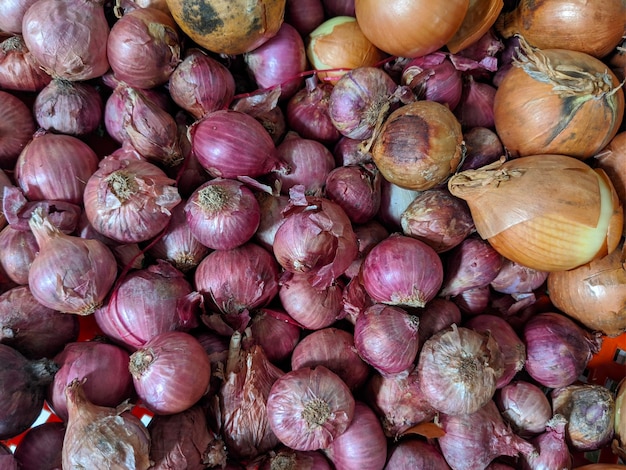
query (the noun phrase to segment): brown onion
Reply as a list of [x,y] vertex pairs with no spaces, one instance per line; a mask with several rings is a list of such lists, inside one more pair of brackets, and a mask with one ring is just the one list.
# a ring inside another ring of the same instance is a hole
[[37,92],[44,88],[51,80],[51,76],[41,69],[39,64],[29,51],[25,44],[21,35],[14,35],[0,42],[0,88],[7,90],[13,90],[25,92]]
[[3,124],[0,130],[0,168],[12,171],[20,154],[24,148],[32,138],[35,131],[35,122],[31,112],[25,103],[11,93],[0,90],[0,108],[2,111],[2,117],[0,120]]
[[[621,202],[626,201],[626,130],[622,130],[612,139],[604,149],[596,155],[592,157],[594,166],[598,167],[605,171],[613,184],[619,198]],[[626,216],[626,205],[622,204]],[[626,225],[624,230],[626,233]]]

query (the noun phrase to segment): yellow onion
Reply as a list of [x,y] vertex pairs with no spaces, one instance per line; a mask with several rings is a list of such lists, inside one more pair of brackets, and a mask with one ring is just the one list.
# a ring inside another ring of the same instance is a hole
[[483,35],[487,33],[497,20],[504,6],[504,0],[470,0],[468,9],[462,24],[451,39],[446,44],[448,51],[454,54],[464,49],[477,42]]
[[601,169],[593,169],[585,163],[571,156],[543,154],[517,158],[507,161],[503,158],[499,161],[475,170],[467,170],[452,176],[448,182],[450,192],[468,203],[478,234],[485,239],[502,255],[510,260],[533,269],[549,272],[571,269],[607,255],[618,247],[623,225],[623,210],[612,183]]
[[500,15],[495,25],[497,31],[506,39],[518,33],[522,35],[534,46],[545,49],[566,49],[584,52],[599,58],[606,56],[618,45],[624,32],[626,5],[622,0],[605,0],[599,1],[577,0],[546,0],[539,2],[532,0],[521,0],[513,10]]
[[602,61],[586,53],[562,49],[550,49],[540,50],[532,47],[520,37],[520,54],[513,60],[514,65],[504,76],[495,95],[493,108],[495,128],[503,144],[513,156],[521,156],[550,153],[566,155],[582,159],[593,156],[607,145],[619,130],[624,114],[624,93],[616,76]]
[[248,52],[258,47],[277,34],[283,22],[286,0],[259,0],[252,2],[245,0],[167,0],[167,5],[174,19],[184,33],[200,46],[219,54],[235,55]]

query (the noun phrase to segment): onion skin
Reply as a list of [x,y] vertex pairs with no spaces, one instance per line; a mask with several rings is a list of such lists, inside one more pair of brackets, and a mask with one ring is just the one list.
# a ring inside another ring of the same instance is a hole
[[20,34],[22,31],[22,19],[27,9],[37,0],[23,0],[19,1],[7,2],[3,11],[4,14],[0,20],[0,31]]
[[45,468],[53,469],[62,467],[62,448],[66,427],[64,423],[58,422],[46,422],[31,428],[23,437],[15,449],[14,456],[19,465],[17,468],[24,470],[39,470]]
[[16,35],[8,38],[0,43],[0,87],[5,90],[13,90],[25,92],[37,92],[43,89],[51,80],[51,76],[41,69],[39,64],[29,51],[25,44],[21,35]]
[[20,154],[24,148],[32,138],[35,131],[35,121],[31,112],[24,102],[12,94],[8,92],[0,90],[0,108],[2,111],[2,120],[3,126],[0,133],[0,168],[12,171]]
[[495,401],[505,421],[510,424],[513,430],[522,437],[528,437],[539,434],[545,431],[547,423],[552,416],[552,406],[546,395],[539,386],[532,382],[521,380],[517,380],[509,383],[499,389],[494,398]]
[[[613,184],[615,189],[624,209],[626,216],[626,207],[622,201],[626,201],[626,130],[623,130],[616,135],[600,153],[592,157],[594,166],[604,170]],[[626,225],[624,230],[626,233]]]
[[0,254],[0,264],[9,278],[17,284],[23,285],[28,284],[28,273],[31,265],[39,250],[36,240],[31,231],[19,230],[10,225],[0,231],[0,245],[5,248]]
[[285,312],[275,309],[263,308],[255,311],[252,317],[249,325],[253,340],[257,344],[262,348],[268,360],[275,364],[282,364],[289,360],[296,346],[300,343],[302,328],[294,323],[289,321],[288,316]]
[[299,32],[302,37],[305,37],[325,20],[325,13],[322,0],[286,0],[285,15],[285,22],[291,25]]
[[372,165],[349,165],[347,166],[340,166],[331,170],[327,176],[324,188],[324,193],[326,197],[340,205],[354,224],[365,224],[373,220],[380,208],[381,194],[381,182],[382,178],[378,170]]
[[441,453],[435,445],[418,439],[405,439],[391,445],[386,468],[390,470],[393,468],[411,468],[425,470],[449,470],[450,468],[443,457]]

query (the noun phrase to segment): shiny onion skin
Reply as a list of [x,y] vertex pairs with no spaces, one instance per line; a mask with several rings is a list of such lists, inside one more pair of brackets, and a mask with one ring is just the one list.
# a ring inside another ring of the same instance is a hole
[[443,3],[437,3],[421,0],[394,0],[386,2],[382,2],[375,0],[355,0],[355,14],[365,36],[369,38],[372,43],[382,50],[392,55],[411,58],[422,56],[441,48],[453,37],[462,24],[470,5],[470,0],[455,0]]
[[0,254],[0,265],[8,277],[17,284],[23,285],[28,284],[28,271],[39,250],[37,243],[34,236],[31,231],[14,229],[10,224],[0,231],[0,246],[4,247]]
[[354,224],[365,224],[373,220],[380,208],[382,176],[375,166],[371,165],[357,165],[339,166],[330,171],[326,179],[324,190],[326,197],[340,205]]
[[333,440],[345,432],[353,419],[355,411],[355,399],[346,384],[334,373],[322,365],[311,368],[304,368],[288,372],[274,382],[267,399],[267,412],[271,428],[278,439],[285,445],[295,450],[310,451],[327,448]]
[[514,380],[497,391],[494,400],[502,414],[505,421],[510,424],[513,430],[519,435],[524,438],[540,434],[546,430],[546,425],[553,414],[551,404],[543,390],[535,383],[523,380]]
[[48,468],[61,468],[62,462],[62,447],[66,428],[64,423],[60,422],[47,422],[31,427],[23,437],[14,450],[14,456],[19,465],[17,468],[21,470],[39,470],[48,466]]
[[198,340],[187,332],[172,331],[156,335],[140,349],[131,354],[129,367],[137,394],[148,409],[154,413],[167,415],[184,411],[197,403],[208,390],[211,374],[211,364],[208,355]]
[[[107,41],[110,30],[105,15],[103,4],[100,0],[46,0],[35,2],[24,14],[22,25],[22,33],[26,46],[41,65],[50,75],[74,81],[80,81],[98,78],[110,69],[107,57]],[[63,31],[62,35],[57,33]]]
[[406,189],[422,191],[432,188],[440,184],[454,172],[459,164],[463,153],[463,137],[460,123],[454,115],[446,106],[436,102],[423,100],[413,102],[403,106],[394,111],[388,116],[374,141],[371,149],[373,160],[386,180]]
[[105,158],[100,163],[98,170],[88,179],[84,194],[85,212],[90,223],[96,231],[118,242],[131,243],[148,240],[158,234],[167,224],[171,217],[170,210],[182,201],[173,181],[156,165],[146,161]]
[[450,468],[435,444],[427,442],[418,438],[407,438],[392,444],[389,449],[389,454],[386,468],[390,470],[393,468],[410,468],[428,470],[449,470]]
[[626,5],[620,0],[608,0],[599,3],[580,0],[550,0],[537,4],[530,0],[521,0],[515,8],[501,15],[496,22],[495,30],[505,38],[518,34],[524,37],[531,45],[543,49],[565,49],[584,52],[598,58],[606,57],[619,44],[624,33],[624,18],[626,14]]
[[25,44],[21,35],[16,35],[8,38],[0,43],[0,88],[7,90],[13,90],[25,92],[36,92],[42,90],[53,78],[40,68],[39,64],[29,51]]
[[447,182],[450,193],[468,202],[478,234],[490,243],[494,249],[506,258],[523,265],[541,271],[557,271],[571,269],[606,255],[616,249],[622,232],[623,222],[623,209],[612,184],[602,169],[594,169],[574,157],[562,155],[533,155],[495,163],[475,170],[467,170],[456,174]]
[[495,94],[493,107],[495,128],[505,148],[514,156],[524,156],[538,154],[561,154],[583,159],[593,156],[605,147],[619,130],[624,114],[624,93],[617,77],[601,60],[582,52],[560,49],[535,49],[520,41],[521,52],[514,60],[513,68],[504,76]]
[[285,6],[286,0],[266,0],[256,1],[251,4],[244,0],[211,0],[207,2],[200,3],[195,0],[167,0],[167,5],[173,17],[184,33],[196,43],[209,51],[219,54],[236,55],[248,52],[262,45],[269,39],[277,34],[284,20]]
[[19,155],[32,138],[36,130],[34,118],[30,110],[24,102],[12,94],[8,92],[0,90],[0,122],[2,127],[0,127],[0,167],[4,170],[13,170]]
[[21,34],[22,30],[22,19],[26,11],[36,0],[19,0],[8,2],[4,5],[2,18],[0,18],[0,31],[11,33]]

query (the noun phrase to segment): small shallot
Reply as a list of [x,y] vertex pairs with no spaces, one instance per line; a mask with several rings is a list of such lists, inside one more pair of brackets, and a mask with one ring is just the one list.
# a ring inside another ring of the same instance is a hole
[[39,64],[29,51],[25,44],[21,35],[14,35],[0,42],[0,88],[7,90],[13,90],[25,92],[37,92],[44,88],[51,80],[51,76],[41,69]]
[[324,189],[326,197],[340,205],[354,224],[363,224],[372,220],[380,210],[381,194],[381,175],[373,165],[345,165],[333,169],[327,176]]
[[496,394],[494,399],[505,421],[509,423],[514,431],[522,437],[526,437],[539,434],[545,431],[547,422],[552,416],[552,406],[546,395],[539,386],[534,383],[523,380],[517,380],[511,382],[500,389]]
[[33,427],[28,430],[16,447],[14,453],[15,458],[19,465],[19,470],[28,470],[57,469],[61,468],[62,462],[62,448],[66,427],[64,423],[52,421],[49,421]]

